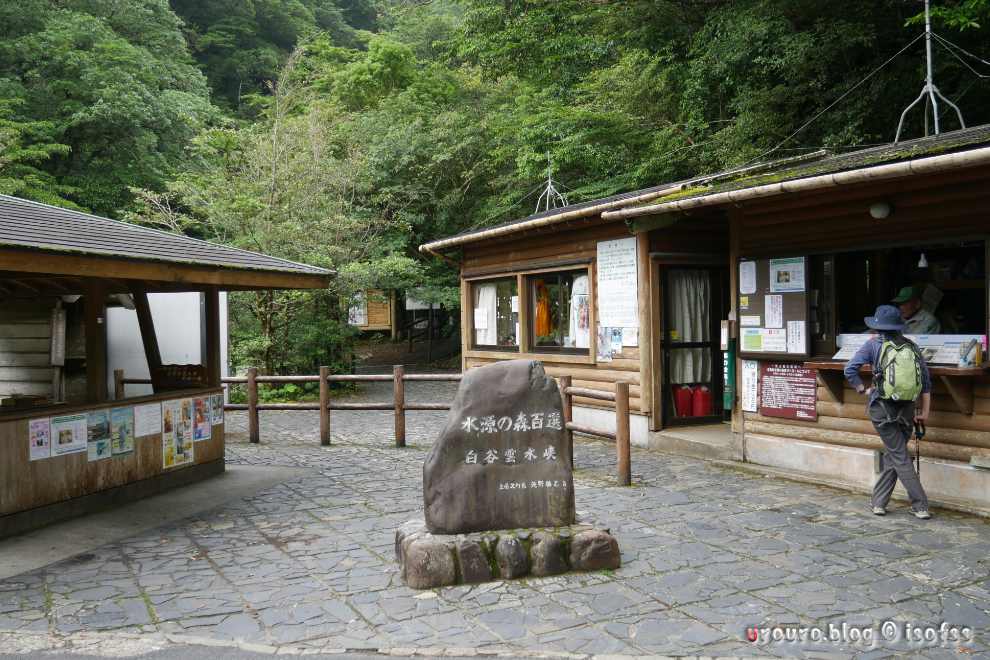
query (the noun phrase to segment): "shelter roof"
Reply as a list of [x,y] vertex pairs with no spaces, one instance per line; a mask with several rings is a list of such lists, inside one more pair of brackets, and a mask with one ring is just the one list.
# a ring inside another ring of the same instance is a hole
[[[194,284],[215,284],[227,288],[320,288],[326,286],[332,271],[279,258],[85,213],[0,194],[0,271],[15,271],[28,269],[32,272],[82,276],[100,276],[153,281],[170,281]],[[46,263],[52,270],[43,270]]]
[[838,154],[832,154],[824,150],[800,156],[733,169],[555,209],[497,225],[466,231],[448,238],[425,244],[421,249],[428,252],[448,250],[466,244],[525,230],[535,225],[546,225],[572,218],[602,215],[606,218],[620,216],[618,209],[631,210],[640,207],[653,208],[666,202],[690,200],[720,193],[838,173],[860,170],[882,165],[971,150],[990,145],[990,124],[923,138]]

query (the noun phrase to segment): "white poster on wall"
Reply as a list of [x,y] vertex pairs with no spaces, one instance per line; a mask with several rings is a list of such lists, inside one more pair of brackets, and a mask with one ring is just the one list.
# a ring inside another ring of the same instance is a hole
[[743,411],[748,412],[758,412],[758,385],[759,365],[758,361],[752,360],[743,360],[741,374],[741,406]]
[[162,406],[160,402],[134,406],[134,435],[138,438],[146,436],[162,434]]
[[787,326],[787,353],[802,354],[806,352],[807,348],[806,344],[805,325],[805,321],[788,321]]
[[766,327],[779,329],[783,327],[783,295],[766,295],[764,308],[765,306]]
[[770,289],[772,293],[785,292],[803,292],[805,288],[805,260],[801,257],[794,258],[770,259]]
[[739,291],[741,295],[748,295],[756,293],[757,278],[756,273],[756,262],[750,261],[741,261],[739,264]]
[[598,321],[600,325],[608,327],[639,327],[638,308],[638,287],[636,237],[631,237],[616,240],[597,242],[597,281]]

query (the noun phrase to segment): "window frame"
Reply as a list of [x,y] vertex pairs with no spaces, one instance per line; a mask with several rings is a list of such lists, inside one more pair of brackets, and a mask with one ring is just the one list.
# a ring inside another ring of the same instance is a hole
[[[521,339],[522,329],[522,317],[523,302],[520,290],[520,282],[518,276],[514,274],[503,274],[494,276],[473,279],[469,282],[468,291],[469,311],[467,315],[469,333],[468,350],[473,351],[513,354],[522,352],[522,343]],[[518,326],[515,345],[509,346],[478,344],[476,340],[476,330],[474,326],[474,302],[476,286],[480,284],[491,283],[496,283],[500,281],[512,281],[516,282],[516,295],[519,299]]]
[[564,268],[527,274],[523,278],[527,289],[528,306],[527,311],[528,334],[532,341],[531,352],[535,353],[589,356],[594,345],[590,336],[598,334],[591,329],[596,329],[594,322],[594,315],[591,309],[595,306],[593,297],[589,310],[589,346],[585,348],[558,346],[536,346],[536,334],[535,330],[536,314],[533,306],[536,300],[535,285],[536,280],[550,276],[564,274],[576,275],[588,271],[589,285],[589,296],[592,296],[590,269],[574,268]]
[[[462,300],[469,301],[470,305],[462,304],[462,327],[467,329],[467,336],[461,340],[464,358],[499,360],[506,358],[544,360],[557,363],[595,365],[597,350],[597,292],[594,260],[589,258],[544,267],[512,268],[462,278]],[[578,349],[578,353],[549,350],[533,346],[532,341],[529,306],[530,297],[527,288],[527,276],[557,272],[579,271],[587,272],[589,283],[591,330],[588,349]],[[517,348],[500,347],[496,349],[476,348],[473,342],[475,334],[473,320],[474,284],[503,278],[517,277],[517,291],[520,298],[520,335]]]

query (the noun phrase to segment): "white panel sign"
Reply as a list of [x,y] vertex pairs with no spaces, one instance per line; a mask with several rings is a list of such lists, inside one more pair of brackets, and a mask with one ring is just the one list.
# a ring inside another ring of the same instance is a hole
[[135,406],[134,413],[135,437],[142,437],[152,435],[159,435],[162,431],[162,407],[160,402]]
[[758,386],[759,362],[752,360],[742,360],[741,387],[741,406],[743,411],[748,412],[758,412]]
[[597,289],[599,324],[608,327],[639,327],[638,308],[638,292],[636,237],[632,237],[597,243]]

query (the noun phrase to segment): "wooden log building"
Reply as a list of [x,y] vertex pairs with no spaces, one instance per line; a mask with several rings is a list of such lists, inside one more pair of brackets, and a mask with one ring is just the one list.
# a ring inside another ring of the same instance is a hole
[[[0,194],[0,536],[9,535],[102,506],[124,502],[214,475],[224,471],[224,433],[221,390],[219,291],[327,287],[331,273],[327,270]],[[205,357],[200,364],[162,364],[156,331],[148,302],[149,292],[202,292],[205,299]],[[113,400],[106,360],[106,309],[121,303],[135,306],[154,394]]]
[[[862,319],[908,286],[940,326],[916,339],[930,359],[935,385],[933,411],[922,447],[924,482],[935,502],[964,509],[990,511],[990,440],[990,378],[983,362],[974,364],[977,344],[987,353],[990,229],[990,125],[839,155],[823,151],[574,205],[428,243],[420,251],[456,261],[461,271],[464,368],[519,357],[541,359],[551,375],[570,375],[577,386],[612,390],[618,381],[630,382],[633,443],[714,458],[734,458],[861,490],[872,486],[880,443],[866,415],[864,400],[846,385],[840,371],[845,360],[868,335]],[[607,430],[614,416],[595,401],[576,399],[575,421]],[[959,357],[968,348],[968,363]]]

